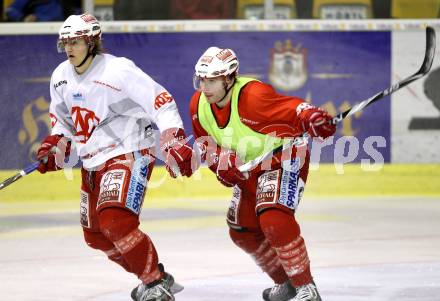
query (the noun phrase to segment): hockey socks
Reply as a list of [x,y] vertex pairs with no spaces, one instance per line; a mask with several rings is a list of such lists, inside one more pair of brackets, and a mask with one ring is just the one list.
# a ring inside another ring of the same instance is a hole
[[300,229],[298,224],[295,219],[294,215],[277,209],[270,209],[262,212],[260,216],[260,226],[266,238],[277,253],[280,262],[292,283],[295,288],[311,282],[313,281],[310,270],[310,263],[304,241],[300,234]]

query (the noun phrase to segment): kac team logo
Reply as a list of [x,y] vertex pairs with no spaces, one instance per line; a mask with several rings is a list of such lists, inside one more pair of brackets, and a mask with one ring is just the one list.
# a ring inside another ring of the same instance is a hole
[[277,41],[274,47],[271,51],[271,58],[269,72],[269,79],[272,85],[277,88],[284,91],[293,91],[299,89],[304,85],[308,78],[307,63],[307,51],[305,48],[301,48],[301,44],[299,44],[294,48],[290,40],[286,40],[284,43]]
[[74,124],[76,130],[76,134],[77,142],[84,143],[90,138],[91,134],[96,127],[100,121],[93,111],[88,110],[84,108],[76,107],[72,107],[71,114]]

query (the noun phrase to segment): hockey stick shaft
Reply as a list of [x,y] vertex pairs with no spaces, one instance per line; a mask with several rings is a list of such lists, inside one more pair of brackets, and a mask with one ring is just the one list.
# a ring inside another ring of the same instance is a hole
[[389,95],[413,82],[417,80],[427,74],[431,68],[434,59],[436,42],[435,30],[431,27],[426,27],[426,42],[425,55],[424,60],[420,68],[417,72],[386,89],[376,94],[368,99],[361,102],[346,111],[341,113],[334,117],[331,123],[336,124],[340,122],[345,118],[353,114],[362,110],[369,105]]
[[[357,112],[361,111],[366,107],[379,100],[391,94],[422,77],[430,71],[433,61],[435,53],[436,39],[434,28],[428,26],[426,29],[426,44],[424,60],[420,68],[417,72],[386,89],[361,102],[349,109],[335,116],[330,122],[335,125],[343,121],[347,117]],[[293,139],[289,139],[281,146],[250,161],[237,168],[242,172],[246,172],[251,170],[259,164],[272,156],[281,150],[286,149],[303,144],[305,139],[308,139],[309,135],[305,133],[301,136]]]
[[20,179],[25,176],[31,173],[36,170],[40,163],[41,162],[35,162],[27,166],[18,173],[11,177],[0,183],[0,190],[6,187]]
[[[44,157],[40,163],[40,161],[37,161],[30,164],[23,169],[18,173],[11,177],[0,183],[0,190],[6,187],[20,179],[36,170],[42,161],[44,163],[48,162],[47,161],[47,157]],[[55,151],[55,147],[52,147],[53,151]]]

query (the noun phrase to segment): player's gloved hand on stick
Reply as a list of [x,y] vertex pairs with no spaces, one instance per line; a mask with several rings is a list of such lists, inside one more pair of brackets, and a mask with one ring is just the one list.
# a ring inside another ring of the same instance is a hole
[[204,137],[203,141],[198,138],[197,142],[200,152],[201,160],[206,162],[210,170],[216,174],[217,178],[224,186],[228,187],[232,187],[237,184],[245,180],[249,177],[248,173],[241,173],[236,166],[240,166],[242,163],[240,159],[233,150],[226,149],[222,149],[213,139],[208,137]]
[[195,160],[196,156],[194,151],[187,141],[188,140],[183,129],[179,128],[171,128],[164,131],[161,135],[161,149],[162,153],[165,158],[166,168],[170,175],[174,178],[180,175],[190,177],[193,173],[198,167],[197,161]]
[[57,166],[55,156],[57,153],[61,153],[60,161],[64,162],[64,158],[70,154],[71,142],[67,138],[62,135],[48,135],[43,141],[41,145],[37,151],[37,159],[41,162],[37,169],[40,173],[44,174],[48,171],[56,171],[62,169],[62,166]]
[[218,158],[218,162],[216,168],[216,174],[217,178],[224,186],[228,187],[232,187],[240,182],[244,181],[248,178],[247,174],[248,173],[244,174],[236,167],[241,165],[242,163],[240,159],[236,154],[236,153],[230,150],[224,150],[219,153]]
[[336,126],[330,123],[333,117],[323,109],[308,105],[298,116],[301,121],[304,131],[307,131],[311,137],[319,137],[325,139],[331,136],[333,136],[336,130]]

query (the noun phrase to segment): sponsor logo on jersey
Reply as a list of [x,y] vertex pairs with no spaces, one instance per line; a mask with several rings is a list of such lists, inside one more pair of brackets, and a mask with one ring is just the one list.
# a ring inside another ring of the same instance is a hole
[[291,209],[295,209],[299,201],[299,197],[298,184],[300,169],[300,158],[292,158],[290,161],[290,168],[286,170],[283,170],[280,185],[280,196],[278,202],[279,203]]
[[304,85],[308,78],[307,63],[307,51],[305,48],[301,48],[300,44],[293,48],[292,42],[289,40],[284,41],[286,42],[277,41],[274,47],[271,51],[269,74],[269,79],[273,86],[285,91],[292,91],[300,88]]
[[149,161],[148,157],[142,157],[135,160],[129,185],[126,199],[125,206],[136,214],[139,214],[141,209],[144,196],[147,179],[148,171],[148,167]]
[[258,181],[256,195],[256,202],[257,206],[263,204],[271,203],[275,203],[277,198],[279,184],[280,170],[276,170],[272,171],[269,171],[265,173],[258,178]]
[[79,92],[77,93],[72,94],[73,100],[76,101],[84,101],[85,99],[82,93]]
[[167,92],[166,91],[161,93],[156,97],[154,104],[154,108],[157,110],[167,103],[170,103],[174,101],[173,97]]
[[100,119],[96,116],[94,112],[80,107],[72,107],[71,111],[71,115],[73,120],[76,131],[76,135],[75,135],[77,142],[84,143],[89,139],[93,131],[99,123]]
[[93,82],[99,85],[101,85],[109,88],[118,92],[122,91],[121,90],[121,89],[111,85],[107,83],[102,82],[97,80],[94,80]]
[[67,80],[62,80],[58,82],[59,83],[54,84],[54,87],[55,89],[64,84],[67,84]]
[[97,206],[98,207],[107,202],[116,202],[120,203],[121,201],[122,190],[124,185],[124,182],[126,171],[121,169],[116,169],[108,171],[104,174],[101,180],[100,189]]
[[252,120],[246,118],[240,117],[240,121],[245,124],[248,125],[255,125],[259,124],[259,122]]

